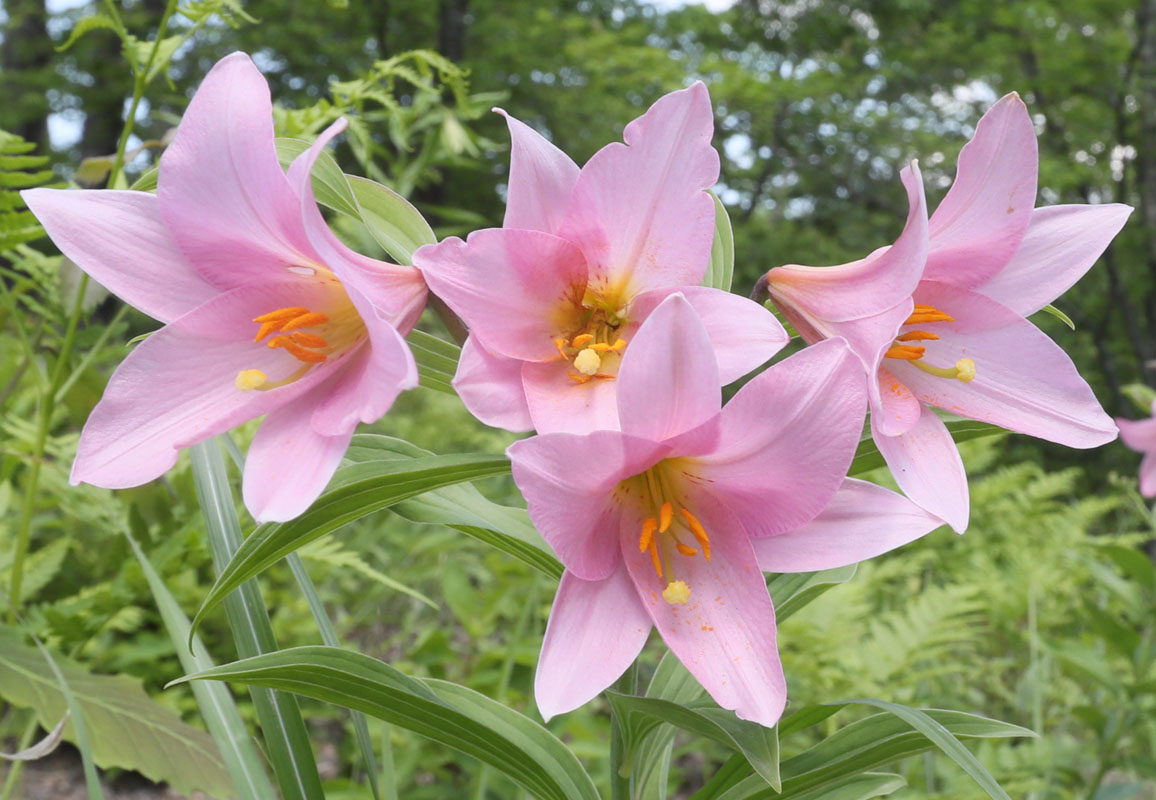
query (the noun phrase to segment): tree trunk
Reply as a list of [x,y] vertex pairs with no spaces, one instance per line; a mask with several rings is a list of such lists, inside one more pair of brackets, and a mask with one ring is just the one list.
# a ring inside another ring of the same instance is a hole
[[9,18],[5,28],[3,45],[0,49],[0,67],[3,77],[0,83],[0,97],[4,98],[3,109],[0,113],[0,127],[34,142],[46,149],[48,144],[47,121],[49,110],[47,91],[54,78],[51,68],[51,60],[54,54],[53,44],[47,33],[45,4],[43,0],[5,0],[4,6]]

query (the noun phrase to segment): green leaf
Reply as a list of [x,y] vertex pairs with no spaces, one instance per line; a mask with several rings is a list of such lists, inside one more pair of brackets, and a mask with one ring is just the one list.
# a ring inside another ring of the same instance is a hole
[[74,25],[64,43],[56,47],[56,52],[63,52],[71,48],[81,38],[94,30],[105,29],[114,31],[118,36],[123,38],[123,32],[117,21],[98,10],[94,15],[81,18]]
[[[1009,796],[981,763],[958,739],[957,735],[985,738],[1034,737],[1034,733],[1022,727],[960,712],[942,711],[925,711],[872,698],[860,698],[834,704],[839,705],[863,704],[876,707],[897,717],[924,737],[962,768],[994,800],[1010,800]],[[888,722],[877,718],[866,727],[877,744],[880,739],[880,732]],[[828,770],[832,759],[825,755],[813,761],[821,772]],[[836,737],[832,736],[808,752],[829,743]],[[804,753],[797,757],[801,759],[808,754]],[[787,762],[782,765],[786,773]]]
[[732,712],[715,707],[693,708],[666,700],[628,695],[607,691],[606,696],[622,722],[625,757],[623,762],[627,767],[634,763],[634,755],[642,739],[663,722],[727,745],[739,751],[763,779],[772,786],[779,787],[778,739],[775,728],[765,728],[757,723],[741,720]]
[[715,205],[715,230],[709,265],[702,285],[730,292],[732,283],[734,263],[734,238],[728,212],[718,196],[712,191],[710,193]]
[[[563,569],[552,550],[531,523],[525,509],[502,505],[489,500],[474,486],[464,483],[431,491],[403,501],[391,507],[393,513],[415,522],[429,524],[441,524],[475,538],[508,554],[556,580],[560,579]],[[356,435],[346,455],[347,460],[358,462],[392,458],[403,460],[430,457],[431,453],[399,439],[374,435]]]
[[1156,399],[1156,390],[1146,384],[1138,383],[1131,383],[1122,387],[1123,393],[1132,401],[1139,413],[1149,416],[1152,412],[1152,406]]
[[137,180],[128,188],[133,191],[155,192],[157,188],[159,175],[159,168],[155,166],[150,168],[140,175]]
[[[309,606],[322,639],[327,646],[339,647],[340,643],[339,638],[301,558],[295,553],[288,556],[288,563]],[[377,763],[371,741],[366,717],[360,712],[351,710],[351,718],[373,797],[377,800],[381,798]],[[220,685],[194,683],[193,686],[204,685]],[[387,739],[384,746],[389,748],[390,744]]]
[[[261,757],[227,688],[220,684],[192,684],[202,718],[216,743],[234,786],[233,792],[243,800],[275,800],[276,793],[263,767]],[[194,636],[191,649],[188,645],[191,627],[189,621],[133,537],[126,534],[154,598],[167,632],[183,668],[188,673],[211,669],[215,664],[199,638]]]
[[[1006,429],[982,422],[951,417],[945,420],[946,427],[956,442],[960,442],[1005,433]],[[850,477],[858,475],[886,465],[883,458],[871,437],[868,429],[861,440],[848,473]]]
[[294,648],[236,662],[181,679],[219,679],[288,691],[361,711],[456,749],[499,770],[538,800],[597,800],[597,790],[573,753],[544,727],[513,710],[468,689],[440,681],[418,681],[369,656],[324,646]]
[[[356,219],[360,219],[360,213],[346,177],[328,151],[322,150],[313,167],[312,180],[315,197],[318,203],[331,209],[348,215]],[[275,143],[278,159],[283,168],[288,168],[296,158],[306,151],[312,143],[304,140],[293,138],[276,138]]]
[[347,465],[338,469],[328,488],[304,514],[286,523],[261,525],[246,539],[219,574],[193,620],[194,631],[204,616],[236,588],[300,547],[355,520],[424,492],[457,483],[509,473],[509,461],[503,456],[475,455],[432,456],[405,461],[369,461]]
[[455,374],[461,350],[458,346],[415,328],[406,339],[417,362],[421,386],[457,396],[451,382]]
[[1070,317],[1054,305],[1049,304],[1043,307],[1041,311],[1045,312],[1059,319],[1068,327],[1075,332],[1076,328],[1076,325]]
[[[259,688],[253,690],[251,694],[268,753],[268,757],[284,800],[309,800],[323,795],[320,779],[306,728],[295,697]],[[220,447],[214,438],[189,447],[197,498],[204,517],[214,568],[219,577],[240,546],[242,540],[237,512]],[[241,583],[237,593],[224,600],[230,630],[239,656],[248,657],[277,650],[277,643],[266,606],[256,581]],[[190,640],[196,625],[195,619],[190,634]]]
[[436,243],[437,239],[428,223],[416,208],[398,193],[369,179],[356,176],[347,176],[362,220],[373,237],[387,252],[402,264],[411,265],[413,252],[425,244]]
[[25,644],[20,630],[0,626],[0,696],[14,705],[33,709],[42,726],[50,730],[69,710],[66,695],[54,674],[55,667],[77,703],[64,737],[76,743],[83,730],[76,729],[78,719],[86,730],[93,758],[103,768],[117,767],[139,772],[154,781],[170,783],[182,795],[202,791],[216,797],[227,797],[234,788],[211,736],[188,725],[170,710],[149,698],[137,680],[124,676],[95,675],[62,656],[47,657],[44,652]]
[[782,794],[775,794],[761,783],[756,775],[740,782],[728,791],[718,796],[718,800],[749,800],[753,798],[773,797],[777,800],[867,800],[888,795],[906,786],[906,780],[901,776],[893,774],[868,772],[843,778],[817,790],[796,790],[785,782]]
[[777,574],[767,582],[774,604],[776,621],[780,623],[835,586],[850,581],[856,573],[858,564],[851,564],[842,567],[814,572],[806,573]]
[[[723,796],[730,798],[774,798],[827,797],[824,792],[836,789],[855,776],[897,761],[938,747],[955,760],[970,762],[969,775],[977,766],[985,791],[990,785],[998,793],[1003,791],[956,738],[1005,738],[1035,736],[1032,732],[1018,726],[962,712],[929,709],[919,710],[875,700],[855,700],[826,706],[835,711],[848,704],[860,703],[888,707],[888,713],[876,714],[848,725],[801,753],[782,762],[780,766],[783,779],[781,796],[764,784],[760,790],[757,784],[758,778],[747,779]],[[782,730],[799,730],[830,715],[812,707],[806,707],[783,721]],[[791,724],[794,717],[809,718],[807,722]],[[889,711],[892,707],[900,709],[905,713],[899,716]]]

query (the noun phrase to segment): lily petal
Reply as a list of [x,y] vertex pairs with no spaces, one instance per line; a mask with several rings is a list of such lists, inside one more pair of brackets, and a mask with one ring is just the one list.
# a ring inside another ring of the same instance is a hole
[[654,103],[645,114],[628,124],[624,132],[625,143],[612,143],[598,151],[582,169],[575,184],[569,209],[559,234],[579,244],[590,266],[590,280],[607,289],[620,288],[626,298],[647,289],[700,284],[707,268],[714,235],[715,203],[706,191],[718,181],[719,156],[710,143],[713,132],[713,114],[706,86],[699,81],[689,88],[667,94]]
[[552,608],[535,677],[535,699],[544,721],[577,708],[592,699],[618,679],[635,660],[645,644],[652,626],[650,617],[642,606],[624,566],[620,563],[611,576],[599,581],[584,581],[568,571],[563,574]]
[[1010,93],[992,106],[980,119],[973,137],[960,151],[956,180],[930,219],[930,247],[924,279],[946,282],[969,288],[979,287],[1003,269],[1017,250],[1031,220],[1037,192],[1038,155],[1035,131],[1026,106],[1016,93]]
[[156,196],[145,192],[104,190],[60,190],[39,188],[25,191],[20,194],[57,247],[86,273],[130,305],[163,322],[170,322],[218,294],[218,290],[204,279],[187,261],[173,241],[161,218]]
[[868,482],[847,478],[826,509],[809,523],[794,531],[776,536],[754,539],[752,543],[761,569],[766,572],[787,573],[832,569],[872,558],[919,538],[944,524],[942,520],[927,512],[900,494]]
[[[412,329],[425,305],[427,290],[420,272],[414,267],[394,264],[370,258],[352,250],[340,241],[325,222],[315,198],[312,179],[312,171],[318,157],[328,143],[346,128],[347,121],[341,117],[320,134],[311,146],[294,160],[287,175],[300,200],[300,218],[310,246],[322,262],[342,283],[363,320],[373,342],[392,339],[398,329],[405,333]],[[392,347],[389,341],[382,341],[382,347]]]
[[979,292],[1024,316],[1035,313],[1064,293],[1089,270],[1126,222],[1133,209],[1121,204],[1089,205],[1076,204],[1052,206],[1035,209],[1025,235],[1015,254],[1003,269],[975,289]]
[[[721,707],[734,710],[739,717],[770,727],[778,721],[786,702],[786,684],[776,646],[775,612],[751,543],[736,516],[705,495],[695,500],[695,511],[711,535],[712,559],[678,557],[676,573],[658,578],[647,554],[638,552],[637,531],[623,530],[622,555],[641,600],[667,645]],[[686,605],[669,604],[661,595],[669,579],[683,580],[691,590]]]
[[274,142],[271,99],[266,81],[247,55],[236,52],[219,61],[202,82],[179,125],[175,137],[161,158],[157,195],[162,216],[178,247],[208,282],[223,290],[274,277],[288,266],[308,264],[313,256],[302,227],[298,200],[278,162]]
[[455,311],[490,352],[529,361],[546,361],[559,358],[553,340],[569,323],[563,312],[575,306],[574,297],[581,298],[586,284],[586,263],[580,250],[572,243],[551,234],[526,230],[487,229],[471,232],[465,242],[453,236],[437,244],[424,246],[414,254],[415,265],[421,270],[432,291]]
[[560,228],[570,202],[571,193],[579,174],[579,168],[568,156],[532,128],[498,107],[494,111],[506,119],[511,139],[511,155],[504,228],[535,230],[554,234]]
[[968,383],[928,375],[909,363],[888,364],[890,370],[924,402],[958,415],[996,424],[1007,429],[1077,448],[1096,447],[1114,439],[1118,431],[1067,354],[1029,321],[981,294],[947,284],[925,281],[916,292],[916,302],[929,304],[950,314],[956,321],[935,323],[941,339],[927,342],[923,363],[949,368],[965,357],[974,361],[976,377]]
[[603,580],[612,573],[619,559],[617,543],[621,504],[614,491],[620,481],[646,471],[668,453],[664,445],[610,431],[598,431],[587,435],[545,434],[515,442],[506,451],[511,460],[514,480],[526,499],[531,520],[567,568],[582,580]]
[[311,421],[314,409],[324,398],[330,387],[322,385],[271,412],[262,423],[253,439],[246,457],[243,481],[243,496],[246,507],[258,522],[283,522],[299,516],[316,500],[332,477],[349,445],[353,432],[353,427],[338,435],[328,436],[317,432]]
[[772,269],[767,273],[768,288],[775,302],[783,311],[799,313],[818,328],[823,338],[842,334],[829,323],[871,319],[908,300],[914,291],[922,275],[928,250],[928,228],[926,203],[922,178],[917,162],[913,161],[899,174],[907,192],[909,211],[904,229],[893,245],[877,249],[864,259],[831,267],[788,265]]
[[412,353],[399,332],[387,324],[381,324],[381,334],[372,345],[362,344],[351,357],[342,375],[327,386],[325,396],[319,400],[311,421],[317,433],[329,436],[339,436],[352,431],[359,422],[372,424],[391,408],[400,392],[417,387],[418,374]]
[[889,436],[899,435],[911,429],[918,421],[921,414],[921,404],[910,389],[885,368],[880,368],[877,377],[869,380],[872,419],[880,432]]
[[918,423],[905,433],[897,436],[885,436],[878,431],[872,417],[872,430],[874,441],[899,486],[909,498],[929,512],[945,521],[959,534],[967,528],[969,517],[969,494],[966,473],[957,447],[945,425],[930,408],[924,407]]
[[471,414],[487,425],[515,432],[533,431],[533,425],[522,380],[522,361],[491,353],[471,334],[463,345],[453,383],[453,387]]
[[309,294],[317,291],[310,281],[287,281],[243,287],[220,295],[149,336],[119,366],[84,427],[70,481],[85,482],[108,488],[124,488],[139,485],[157,477],[176,463],[179,448],[193,444],[276,409],[331,375],[342,364],[338,359],[315,366],[299,380],[273,390],[242,392],[234,384],[241,370],[259,369],[272,381],[284,380],[303,366],[283,349],[272,349],[254,342],[252,317],[263,310],[306,304],[318,307],[326,298]]
[[1131,420],[1123,418],[1116,418],[1115,421],[1118,426],[1121,440],[1128,448],[1140,452],[1156,451],[1156,418],[1151,418],[1140,420]]
[[619,430],[616,380],[596,378],[581,384],[574,381],[565,365],[557,362],[522,362],[522,380],[526,401],[532,420],[534,429],[541,433],[565,432],[579,434],[597,430]]
[[631,342],[639,326],[665,298],[677,291],[681,293],[695,310],[705,328],[717,360],[720,382],[725,385],[742,377],[768,361],[789,342],[788,334],[772,313],[763,306],[744,297],[716,289],[698,286],[689,286],[675,289],[663,289],[646,292],[635,298],[630,308],[631,324],[623,328],[619,334]]
[[841,338],[813,345],[769,368],[746,384],[721,410],[721,437],[716,452],[696,459],[691,468],[711,483],[713,492],[736,514],[752,537],[772,536],[794,530],[811,521],[828,505],[847,473],[863,427],[866,405],[862,368]]
[[654,441],[664,441],[701,426],[719,413],[722,402],[717,363],[707,332],[692,306],[680,292],[665,299],[647,318],[626,350],[617,378],[619,419],[623,433]]
[[1156,497],[1156,453],[1147,453],[1142,460],[1139,473],[1139,486],[1142,496],[1149,498]]

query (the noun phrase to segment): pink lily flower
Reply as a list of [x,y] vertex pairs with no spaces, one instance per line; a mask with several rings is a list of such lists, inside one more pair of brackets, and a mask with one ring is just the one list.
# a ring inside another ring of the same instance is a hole
[[699,311],[715,345],[722,381],[729,383],[762,364],[787,343],[787,334],[766,309],[739,296],[699,286],[708,266],[714,231],[714,203],[707,191],[719,178],[719,156],[712,147],[713,115],[706,86],[701,83],[666,95],[624,129],[625,144],[615,142],[599,150],[582,169],[527,125],[505,114],[513,141],[504,228],[473,231],[464,242],[456,236],[418,250],[413,259],[431,287],[470,327],[453,384],[469,410],[486,424],[514,431],[583,431],[618,428],[615,381],[620,362],[639,326],[666,296],[678,289]]
[[1013,92],[996,103],[979,121],[973,139],[961,150],[956,181],[928,221],[921,180],[915,163],[901,173],[911,203],[907,225],[893,246],[881,249],[860,261],[833,267],[786,266],[772,269],[765,278],[773,299],[809,343],[835,335],[846,337],[868,374],[873,439],[906,495],[962,532],[970,517],[967,480],[957,447],[933,407],[1076,448],[1096,447],[1114,439],[1117,430],[1066,353],[1026,319],[1072,286],[1089,269],[1123,225],[1132,209],[1122,204],[1035,207],[1038,161],[1034,128],[1024,102]]
[[1122,440],[1127,447],[1143,454],[1139,472],[1139,485],[1141,494],[1148,498],[1156,497],[1156,401],[1152,401],[1152,417],[1142,420],[1131,420],[1123,418],[1116,418]]
[[217,63],[202,83],[161,161],[157,195],[130,191],[31,190],[22,195],[62,252],[127,303],[166,324],[131,351],[114,374],[83,430],[70,480],[111,488],[134,487],[160,476],[177,462],[178,450],[267,414],[251,445],[244,471],[244,501],[257,520],[287,520],[306,510],[332,476],[358,422],[373,422],[386,412],[400,391],[417,385],[416,365],[404,339],[424,306],[426,288],[417,270],[370,259],[348,249],[330,232],[314,200],[310,172],[324,145],[345,127],[344,119],[334,124],[284,173],[275,155],[270,94],[264,78],[246,55],[236,52]]
[[665,299],[641,326],[619,370],[617,399],[622,431],[544,434],[514,443],[508,450],[516,482],[526,498],[531,519],[565,564],[544,641],[534,688],[539,709],[546,719],[582,705],[617,679],[636,658],[653,628],[721,706],[770,727],[785,708],[786,686],[776,647],[775,615],[762,571],[807,571],[849,564],[884,552],[943,524],[901,496],[874,485],[844,479],[860,435],[866,408],[859,365],[841,340],[822,342],[755,376],[722,408],[715,346],[689,298],[678,292]]

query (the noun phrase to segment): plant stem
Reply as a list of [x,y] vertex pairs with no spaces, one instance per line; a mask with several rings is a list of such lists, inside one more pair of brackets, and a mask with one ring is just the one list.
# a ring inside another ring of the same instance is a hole
[[[622,722],[612,708],[611,715],[611,740],[610,745],[611,779],[611,800],[630,800],[632,777],[628,774],[623,776],[624,742],[621,726]],[[634,695],[637,691],[637,661],[627,669],[627,670],[613,685],[613,690],[622,694]]]

